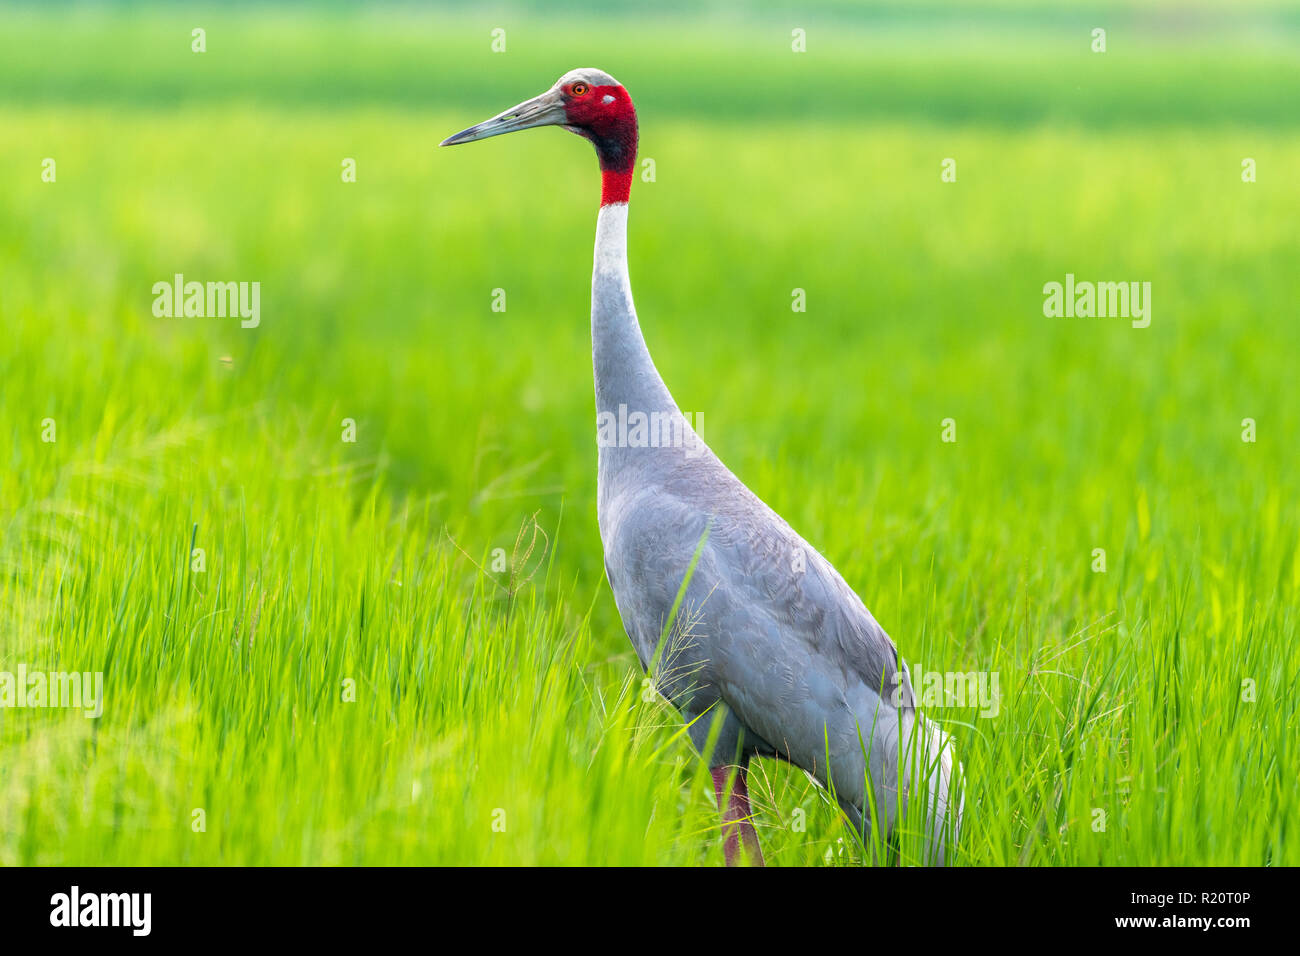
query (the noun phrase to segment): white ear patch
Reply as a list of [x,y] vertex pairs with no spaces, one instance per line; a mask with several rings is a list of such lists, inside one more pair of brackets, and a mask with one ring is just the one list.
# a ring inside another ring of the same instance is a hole
[[607,94],[602,97],[602,102],[606,104],[612,103],[615,99],[614,95]]

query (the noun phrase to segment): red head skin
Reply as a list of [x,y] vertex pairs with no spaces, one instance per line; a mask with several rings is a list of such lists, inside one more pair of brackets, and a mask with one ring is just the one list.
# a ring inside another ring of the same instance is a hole
[[[616,85],[590,86],[578,81],[562,87],[568,125],[593,143],[596,149],[602,173],[602,205],[628,202],[634,170],[638,138],[636,113],[629,95],[624,87]],[[613,97],[606,103],[606,97]]]

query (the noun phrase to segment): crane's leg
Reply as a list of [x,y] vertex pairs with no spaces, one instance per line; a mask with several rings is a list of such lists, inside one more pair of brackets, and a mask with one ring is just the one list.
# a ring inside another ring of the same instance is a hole
[[[763,866],[764,862],[757,832],[752,822],[753,812],[751,807],[746,783],[747,765],[736,767],[721,766],[711,768],[719,808],[723,819],[724,850],[727,866],[736,866],[739,862],[742,843],[749,865]],[[732,786],[728,790],[728,784],[732,769],[736,770]]]

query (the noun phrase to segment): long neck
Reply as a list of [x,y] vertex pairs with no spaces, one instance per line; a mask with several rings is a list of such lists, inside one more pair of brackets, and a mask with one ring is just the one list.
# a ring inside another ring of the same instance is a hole
[[656,412],[676,412],[677,408],[650,356],[637,319],[629,279],[627,255],[627,226],[628,206],[626,202],[602,204],[597,223],[592,289],[592,327],[593,359],[597,412],[619,414],[619,405],[625,405],[627,411]]

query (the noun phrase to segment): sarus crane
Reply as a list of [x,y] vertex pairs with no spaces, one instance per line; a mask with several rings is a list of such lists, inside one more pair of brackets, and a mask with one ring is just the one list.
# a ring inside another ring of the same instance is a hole
[[[876,825],[870,847],[885,847],[886,861],[896,859],[900,828],[910,827],[927,863],[943,863],[958,835],[964,801],[951,739],[917,709],[907,668],[893,642],[835,568],[723,465],[683,417],[651,359],[634,307],[628,272],[627,219],[638,141],[637,115],[626,88],[604,71],[587,68],[567,72],[548,91],[444,140],[444,147],[540,126],[559,125],[594,144],[603,182],[596,229],[591,304],[591,326],[598,437],[597,516],[609,584],[631,644],[659,690],[683,714],[692,742],[709,763],[721,815],[726,863],[763,863],[746,782],[750,758],[763,755],[792,762],[829,790],[860,835]],[[658,422],[660,435],[645,436],[645,421]],[[673,426],[660,442],[665,420]],[[600,427],[617,419],[617,430]]]

